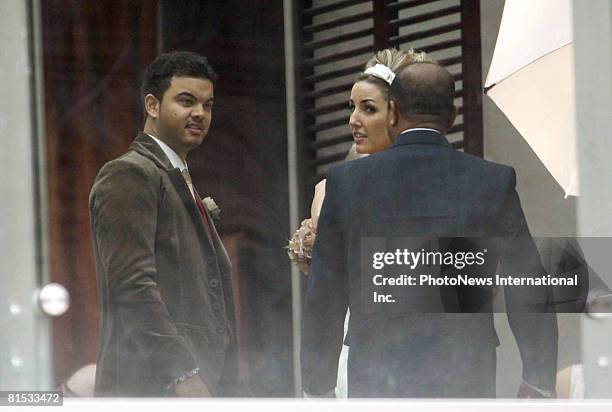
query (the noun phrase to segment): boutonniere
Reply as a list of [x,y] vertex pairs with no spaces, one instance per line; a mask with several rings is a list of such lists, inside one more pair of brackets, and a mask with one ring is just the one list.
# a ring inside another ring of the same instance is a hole
[[210,214],[213,219],[218,220],[221,212],[221,210],[212,197],[206,197],[202,199],[202,202],[207,210]]

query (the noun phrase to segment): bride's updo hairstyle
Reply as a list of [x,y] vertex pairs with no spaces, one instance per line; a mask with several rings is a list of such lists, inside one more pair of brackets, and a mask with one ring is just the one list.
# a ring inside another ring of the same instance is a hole
[[412,48],[406,51],[393,48],[377,51],[373,57],[368,60],[364,67],[364,71],[356,78],[355,83],[361,81],[366,81],[378,86],[385,98],[387,98],[390,85],[389,79],[385,80],[379,76],[374,74],[366,73],[367,70],[373,68],[377,65],[382,65],[389,69],[393,74],[397,74],[405,67],[410,64],[417,62],[433,62],[433,60],[427,57],[425,52],[415,52]]

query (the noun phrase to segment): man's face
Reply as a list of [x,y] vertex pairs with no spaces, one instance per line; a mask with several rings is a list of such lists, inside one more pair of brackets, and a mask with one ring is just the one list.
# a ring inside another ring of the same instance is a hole
[[184,159],[189,151],[201,144],[208,132],[211,123],[214,94],[214,89],[212,83],[206,79],[190,77],[172,77],[170,86],[163,95],[161,103],[157,102],[157,110],[147,108],[148,115],[154,117],[156,137],[168,144],[176,153]]

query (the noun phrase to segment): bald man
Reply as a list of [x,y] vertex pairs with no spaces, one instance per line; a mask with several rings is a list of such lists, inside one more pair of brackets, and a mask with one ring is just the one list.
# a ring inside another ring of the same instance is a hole
[[[342,345],[342,323],[348,305],[351,313],[348,335],[351,349],[348,362],[348,397],[465,397],[492,398],[496,396],[496,348],[499,343],[493,324],[492,301],[496,288],[492,285],[482,287],[378,286],[392,269],[372,273],[367,256],[372,239],[387,239],[381,245],[402,245],[402,239],[420,240],[417,245],[438,245],[438,250],[455,252],[484,251],[487,260],[478,268],[479,274],[492,278],[499,261],[504,272],[519,277],[543,273],[535,246],[529,232],[515,187],[515,170],[455,150],[444,136],[455,120],[454,79],[446,69],[436,63],[413,63],[399,73],[390,87],[387,126],[394,143],[389,149],[362,159],[332,167],[327,174],[326,196],[320,216],[305,300],[302,346],[302,365],[304,389],[308,395],[324,396],[332,393],[336,380],[337,359]],[[518,397],[554,397],[557,350],[557,326],[555,313],[546,313],[551,290],[547,287],[533,288],[509,287],[504,290],[509,321],[521,355],[524,370]],[[469,273],[470,266],[461,273],[439,264],[437,277]],[[381,301],[372,302],[372,292],[390,293]],[[402,274],[411,273],[409,267],[399,267]],[[417,267],[431,272],[435,267]],[[371,273],[381,274],[376,282]]]

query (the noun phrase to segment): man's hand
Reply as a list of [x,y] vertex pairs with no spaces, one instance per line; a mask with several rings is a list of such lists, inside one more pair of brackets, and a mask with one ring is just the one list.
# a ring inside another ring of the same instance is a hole
[[209,387],[204,382],[197,374],[192,377],[178,384],[174,387],[175,393],[180,397],[212,397]]
[[556,393],[553,391],[540,391],[536,390],[532,387],[524,382],[522,382],[520,386],[518,391],[517,398],[522,399],[547,399],[556,398]]

